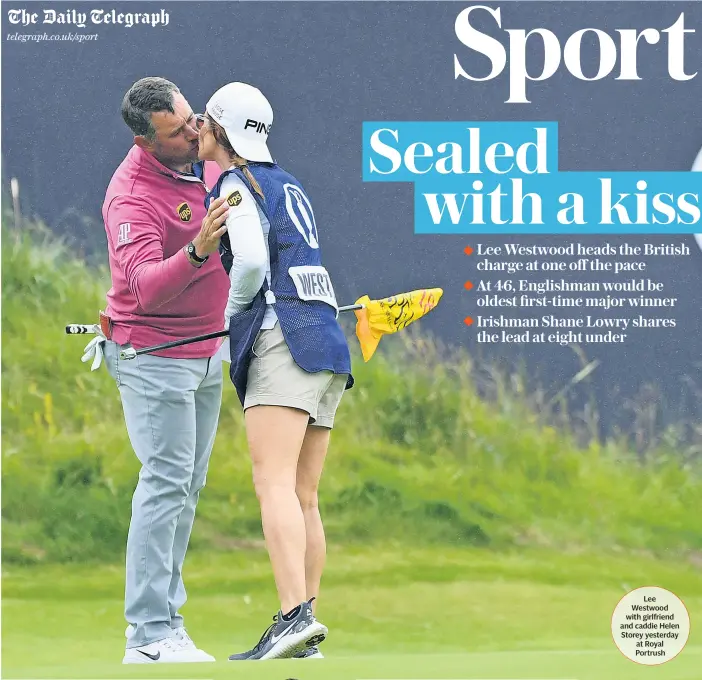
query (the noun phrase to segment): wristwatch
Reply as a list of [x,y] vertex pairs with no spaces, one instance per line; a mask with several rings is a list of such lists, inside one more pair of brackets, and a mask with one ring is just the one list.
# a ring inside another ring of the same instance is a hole
[[204,258],[199,257],[196,252],[196,249],[192,241],[185,246],[186,253],[191,262],[197,266],[201,266],[203,264],[208,260],[209,256],[205,256]]

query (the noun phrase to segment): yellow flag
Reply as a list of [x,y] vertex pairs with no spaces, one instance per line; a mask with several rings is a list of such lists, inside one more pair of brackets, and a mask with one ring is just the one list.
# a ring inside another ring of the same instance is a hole
[[429,312],[437,305],[443,293],[441,288],[417,290],[378,300],[370,300],[368,296],[364,296],[358,299],[355,303],[363,305],[364,309],[354,310],[357,318],[356,332],[361,348],[364,360],[367,362],[375,352],[382,336],[386,334],[391,334],[403,329]]

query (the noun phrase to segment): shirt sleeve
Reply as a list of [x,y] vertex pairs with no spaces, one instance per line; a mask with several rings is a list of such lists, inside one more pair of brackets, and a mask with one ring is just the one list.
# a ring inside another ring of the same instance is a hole
[[263,284],[268,264],[268,255],[262,226],[255,200],[246,186],[236,175],[229,175],[224,180],[219,195],[225,198],[230,206],[226,224],[232,252],[233,260],[229,275],[230,279],[230,288],[225,316],[225,322],[233,315],[247,308],[251,303]]
[[107,217],[107,233],[114,247],[116,258],[123,271],[129,288],[141,308],[148,313],[154,312],[157,308],[175,298],[190,284],[198,270],[190,262],[182,249],[169,258],[164,259],[163,244],[163,224],[156,211],[150,203],[144,199],[132,196],[121,196],[114,199],[109,207]]

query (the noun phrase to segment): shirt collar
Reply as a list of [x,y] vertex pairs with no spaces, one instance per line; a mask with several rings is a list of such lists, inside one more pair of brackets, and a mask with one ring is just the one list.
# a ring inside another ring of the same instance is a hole
[[168,168],[161,163],[150,153],[134,145],[130,153],[135,163],[142,167],[146,166],[161,174],[167,175],[176,179],[193,182],[203,183],[203,162],[200,161],[193,164],[193,173],[182,173]]

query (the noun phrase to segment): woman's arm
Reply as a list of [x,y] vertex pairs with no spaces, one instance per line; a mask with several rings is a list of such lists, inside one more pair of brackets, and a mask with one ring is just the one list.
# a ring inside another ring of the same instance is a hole
[[230,274],[230,289],[225,314],[225,328],[227,328],[231,317],[247,308],[251,303],[263,284],[268,264],[268,257],[263,230],[255,200],[243,182],[234,175],[229,175],[223,183],[220,195],[226,199],[233,197],[226,222],[233,258]]

